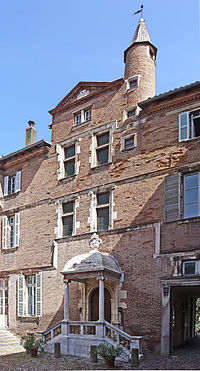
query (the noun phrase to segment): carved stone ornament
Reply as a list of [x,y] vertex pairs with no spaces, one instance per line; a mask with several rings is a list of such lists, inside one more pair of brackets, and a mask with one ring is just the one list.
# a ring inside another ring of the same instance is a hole
[[89,90],[85,90],[87,89],[83,90],[77,95],[77,99],[80,99],[88,95],[89,94]]
[[97,250],[102,243],[102,241],[96,233],[94,233],[91,237],[90,242],[89,240],[89,244],[90,248],[94,249],[96,248]]

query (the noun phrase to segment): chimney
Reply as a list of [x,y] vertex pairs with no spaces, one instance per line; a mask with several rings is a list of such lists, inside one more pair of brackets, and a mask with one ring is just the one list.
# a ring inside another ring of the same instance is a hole
[[26,128],[26,146],[28,146],[32,144],[36,143],[36,134],[37,130],[34,128],[35,122],[33,121],[28,121],[29,126],[30,127]]

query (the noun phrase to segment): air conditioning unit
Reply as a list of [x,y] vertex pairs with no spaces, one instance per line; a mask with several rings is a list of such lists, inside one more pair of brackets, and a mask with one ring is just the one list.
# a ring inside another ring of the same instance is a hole
[[184,262],[183,263],[183,275],[200,275],[200,261],[186,261]]

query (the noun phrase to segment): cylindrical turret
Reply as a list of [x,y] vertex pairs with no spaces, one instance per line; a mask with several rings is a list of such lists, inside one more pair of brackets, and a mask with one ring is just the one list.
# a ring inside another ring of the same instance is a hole
[[125,69],[124,78],[127,82],[127,91],[130,90],[132,97],[132,104],[136,104],[140,101],[142,101],[154,96],[155,96],[155,74],[156,54],[157,50],[155,46],[152,44],[143,18],[141,18],[138,26],[136,30],[132,41],[130,46],[126,49],[124,55]]

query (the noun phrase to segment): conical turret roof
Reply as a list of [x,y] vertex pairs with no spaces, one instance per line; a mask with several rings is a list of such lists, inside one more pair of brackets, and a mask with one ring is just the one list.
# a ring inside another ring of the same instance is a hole
[[138,42],[150,42],[151,44],[151,40],[148,32],[143,18],[141,18],[139,23],[136,29],[135,33],[131,42],[131,44]]

